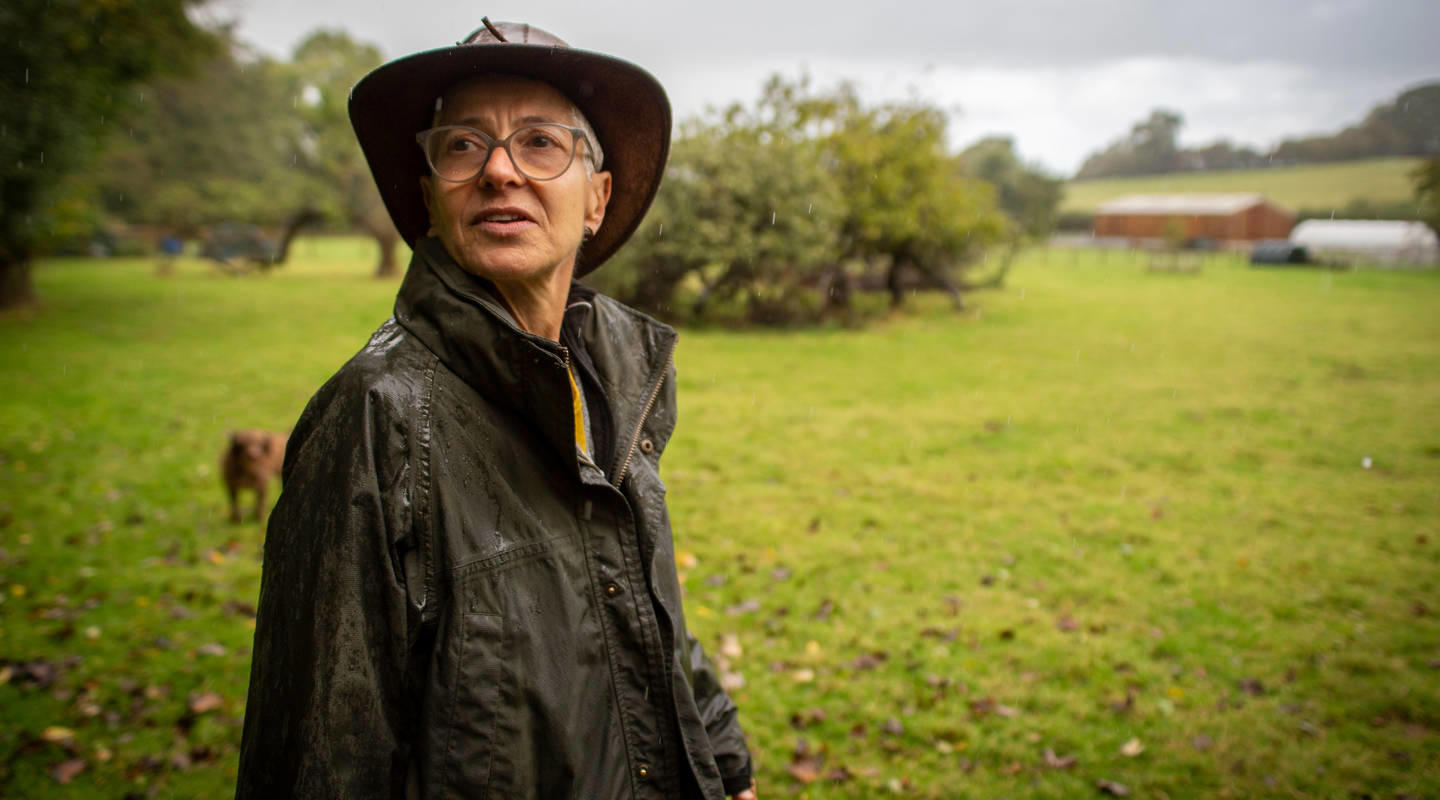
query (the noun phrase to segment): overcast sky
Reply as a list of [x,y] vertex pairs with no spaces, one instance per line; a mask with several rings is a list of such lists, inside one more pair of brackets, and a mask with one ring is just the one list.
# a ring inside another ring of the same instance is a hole
[[725,3],[641,2],[436,2],[420,0],[211,0],[209,17],[238,20],[240,37],[281,58],[307,33],[318,27],[342,28],[358,39],[377,44],[388,58],[454,43],[480,24],[480,17],[537,24],[576,46],[625,57],[649,69],[667,88],[678,120],[710,107],[754,99],[768,74],[810,75],[821,87],[848,78],[870,99],[917,95],[952,112],[952,139],[957,148],[988,134],[1011,134],[1023,158],[1065,175],[1074,171],[1086,155],[1113,140],[1159,105],[1181,112],[1185,120],[1181,143],[1198,145],[1222,137],[1265,148],[1292,134],[1327,133],[1357,121],[1374,105],[1418,83],[1440,79],[1440,0],[1221,0],[1174,2],[1167,0],[991,0],[987,3],[835,0],[825,3],[731,0]]

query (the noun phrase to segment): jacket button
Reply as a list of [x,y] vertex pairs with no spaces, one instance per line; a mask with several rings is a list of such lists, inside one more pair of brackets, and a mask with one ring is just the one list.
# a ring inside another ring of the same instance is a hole
[[605,588],[606,594],[612,597],[617,596],[620,592],[620,587],[615,583],[610,583]]
[[640,450],[645,454],[649,454],[653,452],[655,448],[653,441],[647,438],[641,441],[639,445]]
[[641,764],[637,769],[637,773],[638,777],[642,779],[647,779],[649,776],[649,769],[647,765]]

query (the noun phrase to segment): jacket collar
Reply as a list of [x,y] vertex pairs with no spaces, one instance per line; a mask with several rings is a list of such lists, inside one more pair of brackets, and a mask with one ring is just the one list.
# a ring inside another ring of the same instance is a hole
[[[573,462],[574,447],[573,412],[567,365],[569,353],[558,343],[520,329],[485,281],[462,270],[434,236],[417,241],[411,262],[396,299],[395,320],[425,345],[445,366],[492,403],[506,408],[536,425],[546,440]],[[574,282],[568,304],[584,303],[591,308],[568,311],[566,325],[579,324],[578,334],[594,366],[613,419],[617,450],[625,451],[633,432],[640,427],[646,404],[664,378],[677,336],[673,329]],[[662,441],[668,438],[674,423],[673,408],[647,425]]]

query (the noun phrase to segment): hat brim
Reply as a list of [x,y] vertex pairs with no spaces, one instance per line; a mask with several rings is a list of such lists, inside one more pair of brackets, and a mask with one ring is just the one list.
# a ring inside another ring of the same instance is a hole
[[602,226],[581,251],[574,270],[577,278],[601,266],[637,229],[661,182],[670,144],[671,109],[664,89],[650,73],[632,63],[603,54],[566,47],[512,43],[484,45],[460,45],[422,52],[390,62],[369,73],[352,89],[349,104],[351,122],[386,207],[399,233],[412,248],[429,228],[429,217],[418,179],[430,172],[414,135],[430,125],[436,98],[460,81],[486,74],[506,74],[529,78],[551,85],[574,103],[590,122],[605,153],[604,169],[612,174],[611,195]]

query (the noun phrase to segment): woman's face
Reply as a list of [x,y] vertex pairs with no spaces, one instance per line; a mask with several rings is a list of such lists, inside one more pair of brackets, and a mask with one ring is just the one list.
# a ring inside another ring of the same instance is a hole
[[[587,173],[582,143],[569,167],[559,177],[544,181],[530,180],[517,169],[503,149],[495,149],[479,176],[460,184],[429,175],[420,178],[431,223],[430,233],[439,237],[452,258],[466,271],[498,283],[544,282],[559,275],[567,284],[585,229],[599,230],[610,194],[611,177],[608,172]],[[577,127],[579,115],[570,101],[548,84],[511,76],[489,76],[464,83],[447,91],[433,125],[463,125],[476,128],[498,140],[523,126],[546,121]]]

